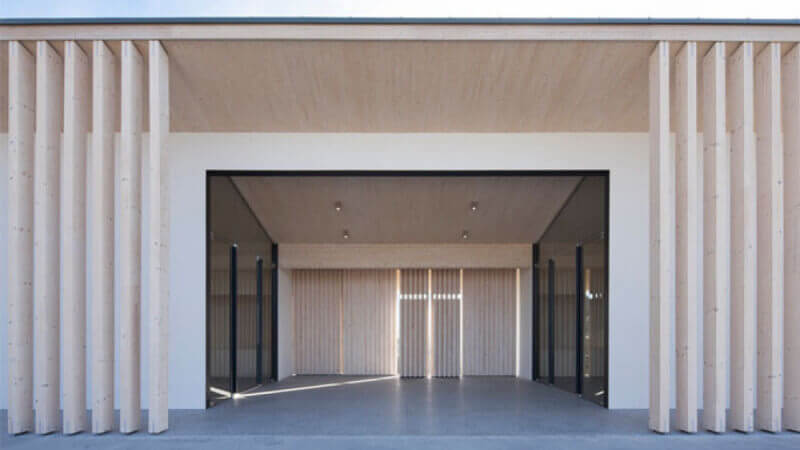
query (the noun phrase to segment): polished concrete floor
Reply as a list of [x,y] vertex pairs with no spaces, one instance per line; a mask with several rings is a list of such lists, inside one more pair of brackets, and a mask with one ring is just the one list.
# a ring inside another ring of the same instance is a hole
[[[339,449],[350,448],[427,448],[452,450],[458,448],[555,448],[574,449],[637,448],[662,449],[686,446],[697,448],[800,448],[800,433],[769,434],[760,432],[748,435],[732,432],[717,436],[706,432],[690,435],[677,432],[664,436],[647,432],[647,410],[607,410],[568,393],[540,384],[508,377],[468,377],[461,379],[424,379],[402,380],[391,377],[295,377],[248,392],[239,398],[226,401],[206,411],[171,411],[169,431],[156,437],[141,433],[125,436],[113,432],[99,437],[91,434],[0,437],[0,448],[40,449],[67,448],[138,448],[142,449],[279,448]],[[4,411],[1,420],[6,423]]]

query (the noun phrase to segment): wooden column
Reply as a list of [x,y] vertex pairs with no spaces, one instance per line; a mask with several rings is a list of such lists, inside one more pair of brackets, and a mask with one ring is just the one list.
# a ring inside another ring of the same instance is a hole
[[783,291],[784,287],[783,272],[784,257],[783,226],[783,146],[781,130],[781,49],[779,43],[769,43],[756,58],[755,69],[755,124],[757,136],[757,241],[758,278],[757,325],[757,399],[756,420],[758,428],[766,431],[779,432],[781,428],[783,393],[782,362],[783,356]]
[[60,252],[63,362],[62,393],[63,419],[62,430],[66,435],[84,431],[86,424],[86,211],[86,158],[90,103],[89,90],[90,81],[89,58],[75,41],[65,41],[64,46],[64,118],[63,149],[61,157],[60,219]]
[[33,176],[34,162],[35,70],[34,56],[19,42],[12,40],[9,44],[9,82],[8,177],[8,363],[9,370],[8,391],[8,433],[15,434],[33,431],[33,212],[34,184]]
[[728,113],[731,148],[731,273],[732,281],[731,308],[731,424],[734,429],[744,432],[752,432],[754,425],[754,361],[757,239],[756,234],[757,195],[756,188],[756,157],[754,131],[753,43],[746,42],[741,44],[729,59],[727,76],[728,86]]
[[63,63],[61,57],[48,42],[40,40],[37,44],[36,67],[36,120],[34,166],[34,275],[33,279],[34,295],[34,341],[35,369],[34,373],[35,393],[35,431],[41,435],[57,430],[60,424],[60,406],[59,385],[60,381],[59,314],[59,174],[63,103]]
[[703,59],[703,121],[704,221],[703,244],[705,250],[703,260],[703,361],[703,425],[705,429],[721,434],[726,430],[728,346],[728,308],[730,288],[730,159],[726,131],[726,59],[725,43],[714,43]]
[[121,48],[121,146],[119,155],[118,174],[119,199],[118,242],[120,329],[120,432],[127,433],[137,432],[140,427],[140,283],[141,266],[140,231],[141,140],[143,113],[143,58],[131,41],[123,41]]
[[650,57],[649,71],[650,91],[650,276],[650,391],[649,429],[661,433],[667,433],[669,429],[670,389],[670,354],[671,314],[675,300],[675,161],[674,152],[670,144],[669,105],[669,44],[661,40]]
[[785,298],[784,323],[784,387],[783,424],[786,429],[800,432],[800,327],[796,324],[800,324],[800,45],[795,45],[783,59],[783,83],[782,87],[783,101],[784,157],[784,211],[785,247],[784,262],[785,277],[784,294]]
[[169,64],[168,57],[160,41],[149,41],[149,132],[150,141],[146,163],[143,168],[144,189],[149,200],[149,221],[147,225],[146,257],[149,261],[147,274],[148,284],[149,318],[149,421],[148,429],[150,433],[159,433],[168,429],[168,382],[169,268],[168,240],[169,236],[169,191],[167,139],[169,131]]
[[93,46],[92,105],[92,144],[89,149],[88,164],[88,250],[90,257],[89,271],[92,275],[88,293],[91,303],[91,322],[92,360],[91,365],[92,433],[110,432],[114,423],[114,310],[113,288],[114,266],[114,133],[116,129],[117,80],[117,65],[116,58],[103,41],[94,41]]
[[697,50],[695,42],[686,42],[676,56],[675,102],[677,122],[675,126],[676,136],[677,175],[676,188],[676,278],[677,282],[676,299],[676,333],[677,417],[679,430],[691,433],[697,432],[697,398],[698,394],[697,355],[697,306],[702,296],[702,156],[697,147]]

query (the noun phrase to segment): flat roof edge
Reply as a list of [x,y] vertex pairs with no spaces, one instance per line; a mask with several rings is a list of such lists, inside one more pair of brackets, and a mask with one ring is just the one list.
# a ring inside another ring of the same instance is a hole
[[536,24],[543,25],[551,24],[560,25],[657,25],[679,24],[684,25],[800,25],[800,18],[788,19],[681,18],[449,18],[401,17],[395,18],[383,17],[243,17],[128,17],[78,18],[0,18],[0,25],[98,25],[131,24],[163,25],[176,24],[343,24],[357,24],[378,25],[382,24],[397,25],[456,25],[465,24],[532,25]]

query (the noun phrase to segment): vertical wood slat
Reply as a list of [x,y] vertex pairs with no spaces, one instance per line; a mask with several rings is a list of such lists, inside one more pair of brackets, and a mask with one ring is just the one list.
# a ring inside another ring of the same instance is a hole
[[63,108],[63,62],[60,56],[47,41],[38,41],[37,45],[36,68],[36,122],[34,164],[34,336],[35,429],[37,434],[45,434],[57,430],[60,424],[59,415],[60,354],[59,341],[59,247],[58,243],[59,229],[59,190],[60,142]]
[[149,345],[149,399],[148,432],[153,433],[160,433],[168,429],[168,366],[169,288],[169,176],[167,138],[169,131],[170,112],[169,101],[169,62],[168,57],[160,41],[149,41],[149,135],[150,139],[147,162],[143,168],[145,187],[149,201],[149,220],[147,234],[149,238],[146,242],[148,250],[144,257],[148,257]]
[[431,273],[431,288],[433,309],[433,344],[434,364],[431,371],[433,377],[460,377],[460,360],[461,332],[460,327],[461,301],[459,297],[460,291],[460,271],[456,269],[434,269]]
[[514,269],[463,269],[463,337],[464,341],[463,364],[463,375],[513,375],[515,371],[515,348],[514,344],[516,331],[515,304],[515,287],[516,273]]
[[669,44],[661,40],[650,57],[649,67],[650,103],[649,119],[650,123],[650,314],[650,389],[649,429],[661,433],[667,433],[669,429],[670,387],[670,359],[669,355],[671,316],[675,300],[675,163],[674,152],[670,144],[669,108],[670,103],[669,86]]
[[401,271],[401,297],[400,302],[401,320],[400,327],[402,337],[400,347],[400,377],[424,377],[428,374],[427,362],[428,332],[428,270],[410,269]]
[[64,45],[64,116],[63,149],[61,158],[60,211],[60,254],[62,322],[63,370],[63,419],[62,430],[66,435],[84,431],[86,424],[86,222],[86,159],[90,104],[90,76],[89,59],[75,41],[66,41]]
[[36,72],[34,55],[30,54],[20,42],[9,41],[9,82],[8,177],[8,363],[9,370],[8,391],[8,433],[19,434],[33,430],[33,249],[34,147],[35,91]]
[[143,93],[144,73],[142,56],[131,41],[123,41],[121,49],[121,100],[120,147],[118,171],[119,200],[118,241],[118,260],[120,323],[120,376],[120,432],[130,433],[140,430],[140,339],[141,250],[140,246],[141,214],[141,139],[143,116]]
[[698,395],[697,356],[697,305],[702,299],[702,163],[702,156],[697,147],[697,47],[695,42],[685,42],[676,56],[675,104],[677,121],[675,125],[677,166],[676,173],[676,325],[677,423],[680,430],[691,433],[697,432],[697,399]]
[[782,115],[784,135],[784,219],[785,241],[784,268],[785,272],[784,307],[784,389],[783,424],[786,429],[800,432],[800,327],[796,325],[800,322],[800,175],[800,109],[800,45],[795,45],[785,56],[782,65],[782,86],[783,108]]
[[782,402],[783,310],[783,151],[781,128],[781,49],[779,43],[769,43],[755,59],[755,94],[754,98],[755,124],[757,135],[756,153],[757,173],[757,258],[758,262],[757,323],[757,399],[756,419],[759,429],[778,433],[781,429]]
[[757,256],[756,211],[757,200],[756,181],[756,159],[754,125],[753,45],[749,41],[741,44],[728,61],[728,114],[731,145],[731,271],[732,280],[731,299],[731,424],[734,429],[744,432],[753,432],[754,406],[754,366],[755,316]]
[[104,41],[93,41],[92,141],[88,155],[87,207],[88,213],[87,233],[91,280],[87,294],[91,304],[91,320],[92,358],[91,368],[92,392],[92,433],[103,433],[111,430],[114,422],[114,389],[113,385],[114,355],[114,307],[113,296],[114,254],[114,141],[117,89],[116,73],[117,61]]
[[715,43],[703,58],[703,86],[704,192],[704,216],[703,309],[704,313],[703,322],[703,427],[718,434],[726,430],[728,341],[727,325],[728,317],[727,311],[730,292],[730,162],[726,131],[726,56],[724,43]]
[[395,270],[374,270],[344,270],[342,306],[343,304],[342,353],[343,364],[342,373],[349,375],[382,375],[395,373],[396,357],[394,353],[395,327],[395,298],[396,294],[395,279]]
[[297,374],[341,374],[341,341],[342,337],[341,326],[342,281],[343,271],[339,270],[292,270],[292,287],[295,305],[295,370]]

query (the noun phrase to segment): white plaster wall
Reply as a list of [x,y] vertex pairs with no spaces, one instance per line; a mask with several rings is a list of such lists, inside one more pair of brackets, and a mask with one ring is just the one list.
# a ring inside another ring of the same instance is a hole
[[[648,403],[648,344],[649,340],[648,289],[648,139],[646,133],[622,134],[286,134],[213,133],[192,134],[175,133],[170,136],[171,203],[169,408],[204,408],[205,397],[205,170],[610,170],[610,333],[610,408],[646,408]],[[7,135],[0,135],[0,171],[3,181],[0,185],[0,230],[7,230]],[[290,349],[293,334],[290,319],[279,324],[279,369],[282,378],[292,366]],[[7,343],[6,320],[1,320],[0,328],[0,408],[7,408]],[[0,243],[0,308],[5,318],[7,289],[7,233],[2,231]],[[146,394],[147,380],[146,325],[143,321],[142,392]],[[291,311],[290,296],[283,295],[278,312]],[[279,283],[279,289],[290,285],[286,276]],[[530,350],[520,348],[521,354]]]

